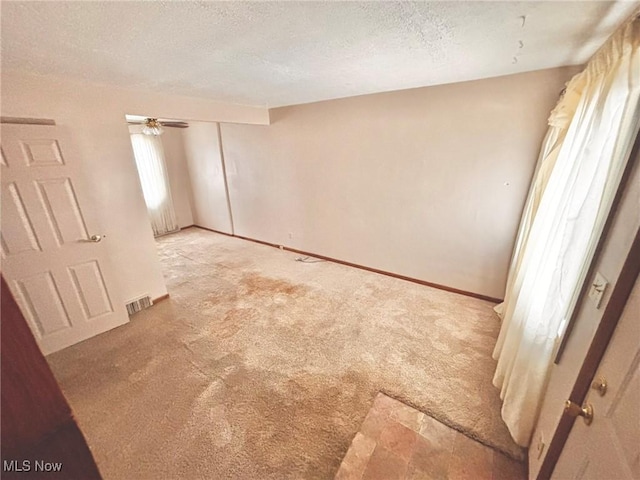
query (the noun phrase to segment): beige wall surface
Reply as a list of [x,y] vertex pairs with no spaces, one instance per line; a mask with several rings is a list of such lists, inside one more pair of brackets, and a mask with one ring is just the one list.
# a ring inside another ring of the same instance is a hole
[[476,293],[501,298],[517,226],[549,114],[564,84],[579,68],[567,67],[483,80],[349,98],[270,110],[271,126],[220,124],[236,234],[319,254]]
[[185,148],[183,138],[183,129],[171,128],[165,128],[164,132],[161,136],[169,180],[171,193],[177,221],[180,229],[194,224],[192,209],[192,191]]
[[230,234],[233,232],[228,202],[222,161],[217,123],[209,122],[190,122],[189,128],[184,131],[185,148],[193,195],[193,216],[195,225]]
[[118,291],[112,294],[124,302],[147,293],[154,298],[167,293],[162,274],[134,160],[125,114],[144,115],[191,120],[259,123],[268,124],[268,111],[264,109],[225,104],[200,99],[96,85],[65,79],[24,74],[2,70],[1,113],[5,116],[54,119],[57,124],[68,128],[82,158],[84,178],[89,188],[100,225],[88,226],[91,230],[108,235],[105,241],[118,282]]

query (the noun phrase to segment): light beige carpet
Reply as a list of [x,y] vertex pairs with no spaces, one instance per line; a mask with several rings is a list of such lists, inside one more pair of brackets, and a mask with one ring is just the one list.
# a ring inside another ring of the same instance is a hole
[[194,228],[159,239],[158,246],[171,298],[135,315],[130,323],[48,357],[106,479],[206,478],[211,479],[331,479],[378,391],[382,391],[516,458],[524,453],[512,442],[500,416],[500,400],[491,380],[495,364],[490,355],[500,327],[491,303],[328,262],[300,263],[296,254]]

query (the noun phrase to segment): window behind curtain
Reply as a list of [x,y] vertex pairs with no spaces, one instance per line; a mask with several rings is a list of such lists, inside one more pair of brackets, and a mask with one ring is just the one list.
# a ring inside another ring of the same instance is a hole
[[161,140],[159,136],[155,136],[133,133],[131,137],[137,168],[152,228],[155,236],[161,235],[179,230],[171,196]]

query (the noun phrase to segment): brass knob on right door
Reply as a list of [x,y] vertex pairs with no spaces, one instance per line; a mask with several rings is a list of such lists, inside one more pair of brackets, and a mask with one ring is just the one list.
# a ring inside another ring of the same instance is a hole
[[606,379],[603,377],[601,377],[596,380],[593,381],[591,385],[591,389],[596,390],[601,397],[602,395],[602,397],[606,394],[608,386]]

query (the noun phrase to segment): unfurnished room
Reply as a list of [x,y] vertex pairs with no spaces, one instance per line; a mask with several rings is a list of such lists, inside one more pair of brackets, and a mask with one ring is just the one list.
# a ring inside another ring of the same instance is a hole
[[640,1],[263,1],[1,1],[1,41],[1,476],[6,479],[437,480],[623,480],[640,479],[640,71]]

